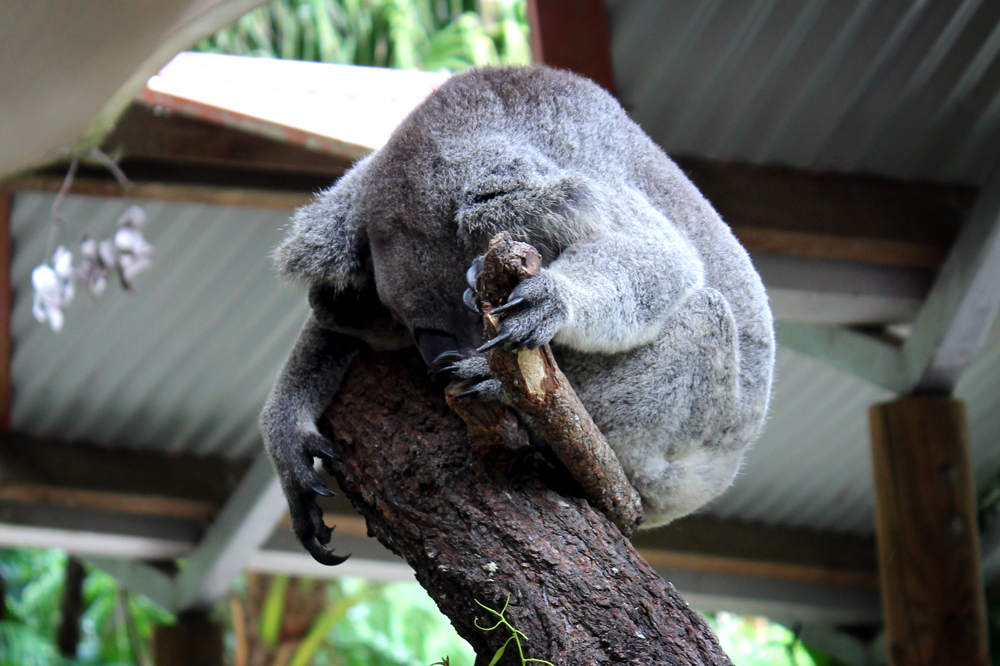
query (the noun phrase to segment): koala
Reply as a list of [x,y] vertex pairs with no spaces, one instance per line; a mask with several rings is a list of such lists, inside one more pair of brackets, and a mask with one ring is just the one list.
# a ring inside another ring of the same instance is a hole
[[505,399],[485,360],[481,316],[473,311],[475,278],[489,240],[501,230],[536,247],[542,255],[542,271],[514,288],[494,343],[513,349],[551,343],[555,357],[642,498],[646,527],[662,526],[703,506],[731,485],[747,448],[762,427],[769,400],[775,352],[773,322],[764,287],[748,256],[707,200],[602,87],[568,72],[537,66],[471,70],[448,79],[404,120],[383,147],[357,163],[336,183],[294,214],[288,236],[273,253],[280,274],[308,287],[311,313],[263,409],[260,421],[265,443],[287,497],[295,533],[314,558],[329,565],[344,561],[327,548],[331,535],[314,498],[331,494],[314,468],[314,457],[336,466],[338,455],[316,427],[360,345],[396,350],[414,344],[431,369],[467,383],[470,392],[484,399]]

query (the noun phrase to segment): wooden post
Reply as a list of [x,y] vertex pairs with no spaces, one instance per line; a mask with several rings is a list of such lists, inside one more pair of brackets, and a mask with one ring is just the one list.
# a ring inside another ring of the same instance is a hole
[[870,411],[876,496],[876,511],[883,610],[892,666],[985,666],[989,663],[984,596],[981,575],[974,487],[970,467],[965,404],[945,397],[908,397],[872,407]]
[[572,71],[587,77],[614,94],[615,88],[606,8],[603,0],[528,0],[528,8],[533,56],[537,62]]
[[187,613],[180,616],[174,625],[161,625],[156,627],[153,640],[154,662],[155,666],[223,666],[223,632],[221,624],[210,621],[205,613]]
[[12,397],[10,367],[12,346],[11,341],[12,292],[11,281],[11,244],[10,233],[13,198],[11,193],[0,192],[0,431],[8,431],[10,426],[11,401]]

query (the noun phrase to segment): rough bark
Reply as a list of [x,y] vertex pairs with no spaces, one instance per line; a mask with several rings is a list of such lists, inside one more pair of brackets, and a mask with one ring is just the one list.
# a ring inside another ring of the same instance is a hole
[[[631,536],[644,519],[641,498],[628,480],[615,454],[577,396],[569,381],[558,367],[549,346],[545,344],[538,348],[509,351],[500,346],[488,351],[488,360],[494,376],[500,380],[514,405],[528,417],[589,500],[627,536]],[[503,232],[492,239],[485,257],[480,279],[486,338],[493,339],[503,315],[492,315],[493,308],[506,304],[513,288],[525,279],[538,274],[541,266],[541,256],[531,245],[513,241],[509,233]]]
[[[511,634],[502,628],[488,633],[475,625],[491,627],[495,620],[475,602],[500,610],[510,597],[506,617],[524,636],[525,657],[547,660],[558,666],[617,663],[732,666],[703,619],[644,561],[616,527],[582,499],[556,492],[558,476],[530,449],[527,434],[512,413],[494,405],[456,403],[470,421],[469,428],[450,408],[415,352],[365,353],[356,358],[327,416],[328,432],[345,461],[336,471],[337,480],[355,506],[366,518],[370,533],[412,565],[417,578],[476,651],[478,666],[485,666]],[[520,664],[512,644],[498,664]]]

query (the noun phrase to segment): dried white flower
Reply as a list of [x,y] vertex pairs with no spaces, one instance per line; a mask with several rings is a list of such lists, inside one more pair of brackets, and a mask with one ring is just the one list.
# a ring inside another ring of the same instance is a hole
[[64,320],[63,310],[72,300],[75,294],[74,273],[72,262],[72,253],[62,246],[58,246],[53,256],[52,266],[41,264],[32,271],[32,284],[35,291],[33,300],[32,313],[38,321],[43,323],[48,321],[53,331],[57,332],[61,330]]
[[[110,241],[103,241],[99,244],[96,240],[89,236],[85,236],[79,245],[81,260],[76,270],[77,278],[91,297],[99,295],[106,289],[109,266],[114,265],[114,253]],[[107,249],[111,251],[110,261],[105,257]]]
[[146,222],[146,216],[143,210],[137,206],[132,206],[123,213],[118,222],[118,229],[114,237],[114,244],[119,272],[123,285],[128,289],[134,276],[147,268],[151,265],[151,256],[153,248],[144,238],[141,231]]

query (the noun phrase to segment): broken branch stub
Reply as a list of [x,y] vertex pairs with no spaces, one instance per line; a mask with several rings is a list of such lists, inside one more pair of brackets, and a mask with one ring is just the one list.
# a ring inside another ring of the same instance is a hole
[[[513,404],[528,417],[589,499],[626,536],[630,536],[643,520],[641,499],[628,480],[615,454],[580,401],[571,385],[556,363],[547,343],[539,348],[510,351],[497,347],[488,352],[488,362],[495,377],[500,380]],[[508,233],[503,232],[492,239],[484,259],[480,280],[486,339],[495,337],[503,315],[490,314],[494,308],[506,303],[511,291],[523,280],[540,273],[541,257],[532,245],[513,241]]]

